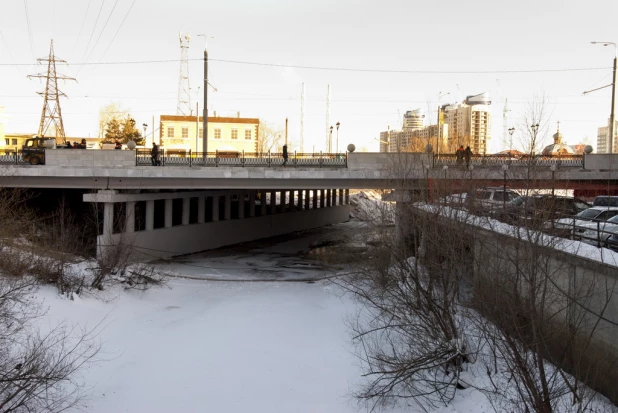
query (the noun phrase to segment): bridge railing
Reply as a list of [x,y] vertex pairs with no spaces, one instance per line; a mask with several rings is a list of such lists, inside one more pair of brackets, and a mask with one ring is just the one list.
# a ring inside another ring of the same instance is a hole
[[29,161],[24,160],[22,150],[20,149],[0,149],[0,165],[17,164],[29,164]]
[[[473,155],[470,160],[470,164],[474,166],[500,166],[504,164],[511,166],[550,166],[554,164],[559,167],[583,167],[583,155],[556,156],[546,155],[526,155],[519,157],[512,157],[497,155]],[[452,154],[445,154],[434,156],[434,166],[455,165],[466,165],[465,160],[458,164],[456,156]]]
[[150,149],[136,149],[136,166],[154,165],[161,166],[188,166],[213,167],[226,166],[249,167],[277,167],[281,166],[292,167],[334,167],[347,168],[347,153],[309,153],[289,152],[287,161],[283,158],[283,154],[278,152],[254,152],[218,151],[205,153],[180,150],[160,150],[157,159],[153,160]]

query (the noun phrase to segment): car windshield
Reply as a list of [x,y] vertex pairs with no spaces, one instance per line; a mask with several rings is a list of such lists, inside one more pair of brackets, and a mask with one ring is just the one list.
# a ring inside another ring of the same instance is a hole
[[589,208],[577,214],[576,217],[580,219],[591,220],[597,217],[602,211],[597,210],[595,209]]
[[618,224],[618,215],[614,215],[614,216],[608,219],[607,222],[611,223]]
[[524,197],[520,196],[517,197],[508,202],[508,205],[513,206],[520,206],[524,204],[526,200]]

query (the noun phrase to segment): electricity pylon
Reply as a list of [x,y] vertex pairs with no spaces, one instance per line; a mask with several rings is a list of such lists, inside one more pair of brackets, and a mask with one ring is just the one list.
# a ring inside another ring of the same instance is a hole
[[190,40],[190,35],[179,33],[180,46],[181,50],[179,81],[177,107],[177,115],[192,116],[192,110],[190,92],[188,56],[188,51]]
[[44,97],[44,101],[38,133],[38,137],[44,137],[47,133],[50,127],[53,126],[55,130],[55,138],[61,137],[64,143],[66,139],[63,123],[59,98],[61,96],[67,96],[57,88],[58,79],[63,80],[71,80],[76,81],[75,78],[59,75],[56,70],[56,62],[63,63],[67,62],[61,59],[57,59],[54,54],[53,43],[53,39],[51,39],[49,57],[36,59],[39,63],[46,62],[48,67],[47,74],[28,75],[29,78],[46,78],[46,86],[44,92],[36,92]]

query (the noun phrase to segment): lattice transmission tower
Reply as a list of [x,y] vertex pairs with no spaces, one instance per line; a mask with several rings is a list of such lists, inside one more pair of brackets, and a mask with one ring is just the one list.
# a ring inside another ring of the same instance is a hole
[[300,124],[300,152],[304,154],[304,119],[305,113],[304,115],[305,95],[305,88],[304,83],[302,83],[301,98],[301,103]]
[[326,146],[325,150],[327,153],[331,153],[332,143],[332,127],[330,124],[330,85],[327,86],[326,109]]
[[179,33],[180,47],[181,51],[180,68],[178,91],[177,110],[177,115],[192,116],[192,110],[190,92],[189,73],[188,56],[188,52],[190,40],[190,35]]
[[64,143],[66,139],[62,116],[60,102],[59,98],[66,95],[58,89],[58,80],[71,80],[76,81],[75,78],[65,76],[57,73],[56,68],[56,63],[66,63],[66,61],[55,57],[52,38],[50,45],[50,50],[48,58],[40,58],[36,60],[40,63],[47,62],[47,74],[28,75],[29,78],[42,78],[46,79],[46,86],[44,92],[36,92],[44,97],[44,101],[40,123],[38,131],[38,136],[43,137],[47,134],[50,128],[53,127],[55,138],[61,137]]

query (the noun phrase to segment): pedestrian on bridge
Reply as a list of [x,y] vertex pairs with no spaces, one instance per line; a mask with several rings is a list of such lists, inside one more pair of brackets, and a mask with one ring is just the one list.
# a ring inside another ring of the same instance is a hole
[[153,166],[158,166],[160,165],[159,156],[159,148],[157,144],[153,142],[153,146],[151,152],[151,161]]
[[470,147],[468,146],[467,146],[464,152],[464,157],[466,165],[466,169],[467,167],[469,170],[471,160],[472,152]]
[[459,166],[460,165],[463,163],[464,157],[464,149],[462,144],[457,150],[455,154],[456,156],[456,162]]
[[286,166],[288,158],[288,149],[287,144],[284,144],[283,147],[282,151],[282,155],[284,160],[283,162],[283,166]]

